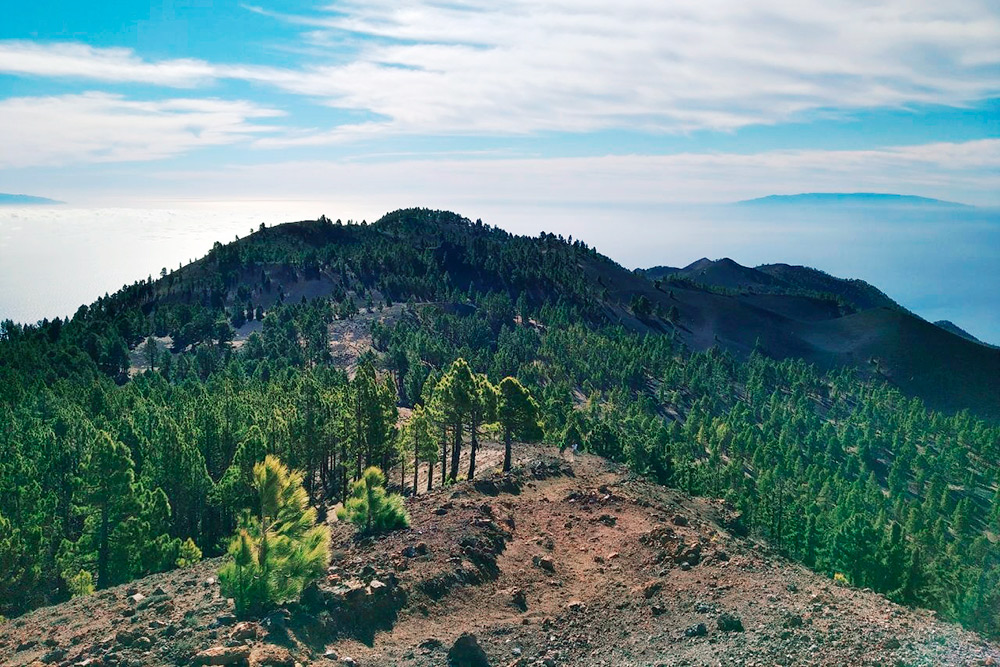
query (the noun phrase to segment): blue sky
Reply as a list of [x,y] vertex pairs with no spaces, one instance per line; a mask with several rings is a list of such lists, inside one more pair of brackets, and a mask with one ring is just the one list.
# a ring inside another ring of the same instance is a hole
[[457,201],[446,192],[458,179],[468,203],[502,197],[550,203],[718,202],[782,192],[879,190],[1000,206],[1000,6],[988,0],[787,1],[511,0],[293,2],[289,0],[108,0],[100,3],[38,0],[31,3],[2,3],[0,22],[0,189],[79,201],[113,202],[122,198],[289,199],[316,196],[384,210],[414,194],[426,194],[429,203]]

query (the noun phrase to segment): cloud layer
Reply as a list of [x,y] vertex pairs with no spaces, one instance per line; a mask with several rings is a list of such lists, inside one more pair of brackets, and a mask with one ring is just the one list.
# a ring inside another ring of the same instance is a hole
[[180,98],[155,101],[138,101],[107,93],[90,92],[82,94],[41,97],[6,98],[0,101],[0,168],[62,165],[66,164],[157,160],[198,148],[238,143],[273,129],[252,121],[280,116],[282,112],[243,101]]
[[420,0],[401,4],[391,0],[345,0],[314,16],[275,16],[301,26],[309,54],[299,68],[275,68],[180,59],[150,62],[125,49],[99,49],[81,44],[0,41],[0,72],[49,77],[74,77],[103,82],[140,82],[187,88],[226,78],[257,82],[334,107],[366,111],[381,120],[294,132],[264,144],[274,146],[330,143],[360,136],[396,133],[498,135],[628,129],[655,132],[726,131],[756,124],[773,124],[812,115],[921,104],[962,105],[1000,94],[1000,6],[987,0],[881,0],[789,0],[669,2],[642,0],[513,0],[509,2]]

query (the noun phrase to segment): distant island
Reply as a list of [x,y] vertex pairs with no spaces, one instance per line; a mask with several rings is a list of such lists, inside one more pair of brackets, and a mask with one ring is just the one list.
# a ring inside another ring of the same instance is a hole
[[5,205],[46,205],[63,204],[64,202],[48,198],[19,194],[14,194],[0,193],[0,206]]
[[803,193],[792,195],[771,195],[763,197],[735,202],[736,205],[745,206],[774,205],[811,205],[818,204],[831,205],[891,205],[947,207],[953,207],[972,208],[966,204],[918,196],[882,193]]

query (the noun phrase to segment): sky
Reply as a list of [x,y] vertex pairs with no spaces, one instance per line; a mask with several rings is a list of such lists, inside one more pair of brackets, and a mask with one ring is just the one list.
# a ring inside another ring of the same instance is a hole
[[1000,5],[993,0],[674,0],[509,0],[349,0],[341,2],[274,0],[105,0],[99,3],[62,0],[2,1],[0,14],[0,191],[34,194],[79,203],[149,198],[215,200],[335,198],[362,203],[375,194],[393,202],[426,191],[439,200],[434,183],[457,183],[470,202],[518,194],[523,202],[721,202],[776,193],[872,190],[922,195],[982,205],[1000,205]]
[[[811,265],[834,274],[868,280],[928,319],[947,318],[1000,343],[1000,103],[1000,4],[995,0],[432,0],[101,0],[0,0],[0,192],[42,196],[68,202],[64,211],[0,213],[0,286],[39,282],[24,272],[58,272],[66,257],[81,255],[144,275],[199,253],[209,229],[226,241],[256,219],[277,222],[316,216],[373,220],[387,211],[412,205],[448,209],[519,233],[557,232],[585,239],[626,266],[684,265],[702,256]],[[938,198],[977,206],[976,212],[899,215],[876,211],[783,215],[734,213],[729,201],[800,192],[887,192]],[[138,230],[128,263],[98,247],[104,234],[120,233],[131,219]],[[158,231],[137,227],[173,224],[186,246],[164,244]],[[59,233],[69,224],[88,224],[93,232],[82,236]],[[44,247],[72,238],[59,253],[40,251]],[[97,296],[121,283],[88,287]]]

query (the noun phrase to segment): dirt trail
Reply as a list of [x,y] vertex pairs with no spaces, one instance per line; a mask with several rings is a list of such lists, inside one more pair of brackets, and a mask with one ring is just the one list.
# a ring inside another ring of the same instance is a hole
[[[484,444],[478,478],[406,499],[413,526],[375,539],[355,539],[350,525],[333,524],[335,551],[328,577],[298,603],[260,622],[238,624],[214,577],[218,561],[153,577],[26,615],[0,626],[0,663],[104,666],[194,664],[205,649],[237,652],[235,664],[368,665],[438,666],[448,664],[447,653],[461,633],[473,633],[492,666],[611,665],[988,665],[1000,662],[1000,648],[925,611],[902,608],[871,592],[845,588],[776,556],[764,545],[740,536],[735,515],[719,501],[691,498],[635,478],[623,468],[591,455],[560,459],[551,447],[517,445],[513,475],[498,475],[501,446]],[[286,662],[262,660],[276,650]]]

